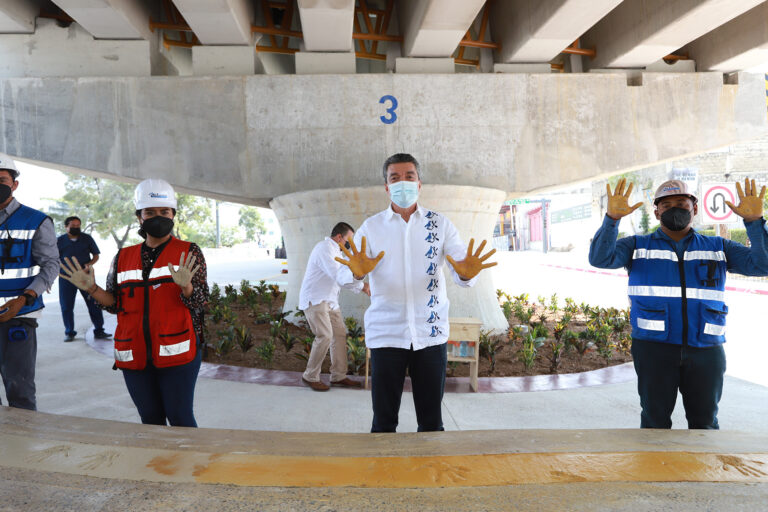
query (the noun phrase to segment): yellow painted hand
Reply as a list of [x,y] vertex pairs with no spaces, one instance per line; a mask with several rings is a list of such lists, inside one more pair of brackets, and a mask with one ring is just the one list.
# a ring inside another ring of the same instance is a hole
[[374,258],[369,258],[366,253],[366,246],[367,242],[365,237],[361,238],[361,248],[358,253],[354,240],[350,240],[350,251],[340,243],[339,245],[343,253],[347,256],[348,260],[346,260],[336,257],[335,260],[344,265],[348,266],[357,280],[361,279],[374,269],[386,252],[382,251]]
[[633,212],[642,205],[642,201],[630,207],[628,203],[633,187],[631,182],[625,192],[624,188],[627,179],[622,178],[616,186],[613,193],[611,194],[610,185],[606,184],[608,203],[607,212],[608,216],[616,220],[628,215]]
[[481,257],[481,253],[486,244],[484,239],[473,254],[474,239],[470,239],[469,245],[465,259],[457,262],[450,255],[446,255],[446,258],[459,276],[465,280],[469,280],[475,277],[482,270],[497,265],[497,261],[485,264],[484,262],[496,252],[496,248],[491,250]]
[[744,190],[742,190],[740,183],[736,182],[737,193],[740,201],[740,205],[734,206],[730,201],[725,201],[727,205],[731,208],[733,212],[742,217],[745,221],[750,222],[758,219],[763,216],[763,202],[767,188],[763,186],[758,197],[754,180],[745,179],[744,186]]

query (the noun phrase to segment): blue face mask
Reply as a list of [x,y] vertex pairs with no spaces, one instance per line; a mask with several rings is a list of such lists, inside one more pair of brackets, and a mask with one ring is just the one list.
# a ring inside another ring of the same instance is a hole
[[419,193],[418,182],[408,181],[401,181],[389,185],[389,192],[392,202],[402,208],[407,208],[413,205],[417,201]]

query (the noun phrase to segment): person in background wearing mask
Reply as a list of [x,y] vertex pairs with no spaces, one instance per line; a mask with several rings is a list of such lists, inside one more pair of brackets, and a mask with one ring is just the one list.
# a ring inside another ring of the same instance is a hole
[[365,314],[365,334],[367,347],[371,349],[372,379],[373,432],[396,432],[406,370],[410,376],[419,431],[444,431],[441,412],[447,360],[446,344],[449,332],[449,304],[442,267],[447,259],[454,282],[463,287],[473,286],[480,271],[497,263],[484,263],[495,251],[480,257],[485,241],[473,252],[473,239],[466,248],[455,226],[445,216],[417,204],[421,184],[419,162],[410,154],[394,154],[383,164],[383,177],[391,202],[387,209],[365,220],[351,243],[351,250],[342,249],[348,260],[338,259],[343,265],[336,279],[341,286],[364,279],[370,273],[371,304]]
[[42,293],[51,287],[56,277],[58,266],[58,251],[56,245],[56,237],[52,220],[42,212],[20,204],[12,195],[19,185],[17,180],[19,173],[13,160],[6,154],[0,154],[0,372],[10,407],[36,410],[35,370],[37,347],[36,333],[37,319],[41,317],[43,306]]
[[196,244],[182,241],[172,236],[177,203],[173,188],[163,179],[147,179],[136,187],[134,199],[136,212],[140,225],[139,234],[146,239],[143,243],[121,249],[115,257],[106,281],[106,290],[96,286],[92,267],[84,268],[75,260],[65,258],[61,276],[80,289],[86,291],[108,311],[117,315],[118,323],[114,339],[115,368],[121,368],[126,386],[144,424],[196,427],[193,409],[194,390],[201,362],[201,349],[203,345],[204,308],[209,296],[206,266],[202,252]]
[[627,268],[629,275],[628,293],[631,304],[632,350],[641,406],[641,428],[671,428],[671,417],[679,390],[682,396],[689,429],[719,429],[717,415],[726,364],[723,347],[728,309],[724,302],[726,271],[757,276],[768,275],[768,236],[762,215],[765,186],[757,195],[754,181],[745,180],[744,192],[737,182],[740,205],[726,204],[743,219],[752,248],[715,236],[702,236],[691,227],[698,209],[696,196],[687,190],[685,183],[675,180],[664,182],[657,189],[654,201],[655,215],[662,225],[650,235],[630,236],[617,240],[619,219],[630,214],[642,204],[628,205],[632,184],[624,191],[625,180],[621,179],[612,194],[609,185],[607,214],[590,247],[589,262],[597,268]]
[[[58,237],[57,242],[60,259],[63,263],[65,257],[77,261],[82,267],[87,269],[92,266],[98,261],[100,252],[96,242],[89,234],[81,232],[81,219],[75,215],[65,218],[64,224],[66,232]],[[70,342],[74,340],[77,334],[74,328],[74,317],[73,313],[76,295],[78,289],[65,279],[59,278],[59,299],[65,331],[65,342]],[[85,291],[79,290],[87,306],[89,315],[94,326],[94,339],[108,340],[112,335],[105,332],[103,326],[104,322],[102,311],[94,299],[89,296]]]
[[[330,387],[320,380],[321,366],[330,347],[331,357],[331,385],[357,388],[361,387],[360,383],[347,377],[347,330],[338,303],[340,288],[335,279],[341,265],[334,259],[342,255],[340,248],[343,244],[349,248],[349,241],[354,235],[353,227],[344,222],[338,222],[332,230],[331,236],[316,244],[309,257],[299,296],[299,308],[303,311],[315,338],[309,356],[306,369],[302,376],[302,381],[315,391],[327,391]],[[370,295],[368,282],[356,281],[347,287],[356,293],[362,292]]]

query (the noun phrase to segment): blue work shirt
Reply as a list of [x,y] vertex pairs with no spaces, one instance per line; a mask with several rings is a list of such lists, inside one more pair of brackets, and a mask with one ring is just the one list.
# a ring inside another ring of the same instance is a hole
[[[747,234],[751,243],[751,247],[747,247],[737,242],[725,239],[722,240],[726,257],[727,269],[736,273],[753,276],[763,276],[768,274],[768,235],[765,218],[749,222],[744,222]],[[598,230],[590,246],[589,259],[590,264],[599,268],[616,268],[625,267],[629,272],[635,247],[635,236],[629,236],[617,240],[619,221],[613,219],[606,215],[602,225]],[[693,236],[693,229],[680,241],[674,241],[659,228],[651,234],[652,238],[669,241],[680,259]]]
[[76,240],[72,241],[66,233],[57,237],[57,242],[60,259],[63,262],[65,257],[76,260],[82,265],[88,262],[92,259],[92,255],[96,255],[100,253],[98,246],[92,237],[85,233],[81,233]]

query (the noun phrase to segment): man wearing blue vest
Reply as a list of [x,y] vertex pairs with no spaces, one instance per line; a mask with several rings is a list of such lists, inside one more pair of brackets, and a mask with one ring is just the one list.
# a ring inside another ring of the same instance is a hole
[[631,304],[632,350],[641,404],[641,428],[671,428],[671,417],[679,389],[690,429],[719,429],[717,415],[725,368],[724,344],[728,309],[724,302],[726,271],[749,275],[768,275],[768,236],[762,215],[765,186],[757,195],[754,181],[745,180],[745,190],[737,183],[740,205],[727,204],[733,212],[742,217],[751,243],[751,248],[717,236],[703,236],[692,229],[693,219],[698,212],[697,199],[680,180],[665,181],[657,190],[654,198],[655,216],[662,225],[650,235],[630,236],[617,240],[619,220],[643,204],[628,205],[633,185],[624,190],[625,180],[621,179],[612,194],[609,185],[607,214],[590,247],[589,262],[599,268],[627,268],[629,275],[628,292]]
[[[61,263],[67,258],[78,261],[81,266],[86,269],[94,265],[98,261],[100,252],[96,243],[90,235],[81,231],[81,219],[75,215],[65,218],[64,224],[66,232],[58,237],[57,244]],[[70,342],[74,340],[77,334],[74,328],[74,306],[78,289],[66,279],[60,278],[59,283],[59,299],[65,331],[65,342]],[[80,290],[87,306],[90,318],[94,326],[94,339],[108,340],[112,335],[105,332],[103,327],[104,323],[102,310],[93,298],[84,291]]]
[[17,188],[19,173],[13,160],[7,155],[0,153],[0,371],[9,405],[13,407],[36,410],[35,385],[34,381],[37,346],[36,334],[37,320],[41,315],[43,306],[42,293],[51,287],[58,272],[58,252],[54,228],[51,219],[41,212],[20,204],[12,195]]

